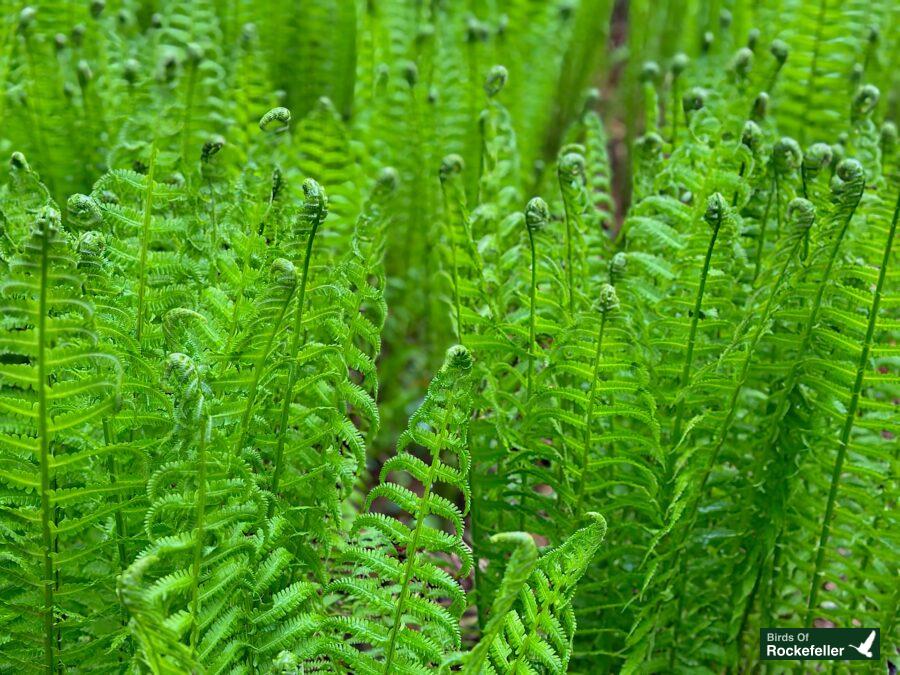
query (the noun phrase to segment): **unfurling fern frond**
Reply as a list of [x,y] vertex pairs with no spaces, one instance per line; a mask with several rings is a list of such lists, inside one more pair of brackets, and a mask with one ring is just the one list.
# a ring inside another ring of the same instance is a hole
[[[411,418],[407,429],[398,442],[398,452],[382,466],[381,483],[370,491],[366,502],[369,507],[377,500],[393,503],[408,516],[402,520],[379,512],[358,515],[353,527],[357,540],[348,546],[340,558],[347,569],[347,577],[333,581],[326,591],[342,597],[338,615],[329,620],[336,637],[328,639],[321,649],[336,663],[341,663],[355,672],[418,673],[442,662],[449,647],[460,647],[459,619],[465,606],[465,595],[455,576],[468,574],[473,564],[471,554],[462,539],[463,519],[469,505],[467,429],[471,412],[471,384],[472,356],[463,346],[449,349],[444,365],[432,382],[423,404]],[[443,486],[453,486],[465,495],[465,506],[461,509],[439,493]],[[365,650],[347,646],[338,635],[345,633],[355,636],[352,641],[369,646]],[[421,495],[406,485],[421,484]]]
[[503,614],[492,616],[485,634],[486,643],[479,643],[464,666],[463,672],[511,675],[522,672],[565,673],[571,656],[571,645],[576,626],[572,603],[578,583],[590,565],[606,534],[606,520],[598,514],[586,514],[592,522],[569,537],[564,544],[542,554],[526,583],[521,580],[522,571],[528,567],[526,554],[513,555],[494,608],[500,611],[508,602],[508,593],[516,586],[520,587],[514,606]]
[[464,672],[481,673],[494,642],[504,629],[507,613],[511,611],[521,591],[530,578],[533,570],[538,562],[538,550],[533,538],[526,533],[520,532],[494,534],[490,544],[504,546],[514,546],[513,550],[508,560],[500,586],[496,592],[479,642],[464,659]]

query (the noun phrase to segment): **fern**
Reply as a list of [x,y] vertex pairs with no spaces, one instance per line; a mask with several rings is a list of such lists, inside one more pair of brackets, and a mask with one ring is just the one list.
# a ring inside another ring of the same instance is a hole
[[759,628],[878,626],[886,659],[898,643],[896,567],[897,246],[896,7],[886,0],[748,2],[560,0],[481,3],[311,0],[300,5],[232,0],[0,3],[0,148],[7,156],[0,179],[0,672],[423,673],[749,672],[759,670]]
[[85,546],[94,538],[94,547],[111,544],[112,538],[104,534],[104,517],[110,513],[112,498],[123,489],[95,460],[116,449],[102,446],[92,428],[116,409],[121,371],[116,357],[99,342],[93,328],[92,306],[82,295],[71,241],[61,229],[59,212],[50,200],[35,214],[33,228],[11,260],[1,287],[4,307],[2,377],[4,515],[4,596],[12,608],[38,607],[38,612],[27,611],[31,623],[14,628],[19,636],[14,651],[3,658],[22,667],[39,658],[49,672],[69,662],[81,662],[79,643],[109,611],[110,605],[91,601],[77,590],[92,587],[99,597],[105,584],[108,600],[110,570],[92,570],[78,561],[85,555]]

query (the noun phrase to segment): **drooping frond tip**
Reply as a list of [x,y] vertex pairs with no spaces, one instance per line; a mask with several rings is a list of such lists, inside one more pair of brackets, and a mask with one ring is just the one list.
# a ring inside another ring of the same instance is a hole
[[34,231],[38,236],[50,237],[59,232],[61,225],[61,215],[57,209],[49,205],[45,205],[39,210],[35,223]]
[[741,47],[735,54],[730,67],[737,76],[742,79],[747,78],[753,66],[754,55],[751,49],[747,47]]
[[102,257],[106,247],[106,240],[104,235],[100,232],[91,230],[83,233],[78,239],[76,249],[80,257],[87,260],[94,261],[98,260]]
[[687,91],[683,97],[682,104],[685,113],[688,113],[700,110],[705,106],[708,95],[708,91],[702,87],[693,87]]
[[779,39],[775,39],[770,46],[770,52],[779,64],[783,64],[787,61],[789,54],[789,47],[785,42]]
[[847,158],[840,161],[836,168],[831,185],[833,202],[844,204],[854,204],[858,202],[865,186],[865,172],[861,163],[854,159]]
[[182,425],[194,424],[200,421],[203,410],[204,399],[199,368],[190,357],[182,353],[171,353],[168,358],[165,365],[165,380],[178,402],[178,408],[181,419],[179,420]]
[[297,279],[297,271],[295,265],[290,261],[284,258],[276,258],[271,265],[271,277],[274,284],[279,285],[285,285],[292,286],[296,285]]
[[852,115],[854,119],[864,117],[872,112],[877,105],[880,98],[880,91],[875,85],[867,84],[860,87],[857,91],[853,99],[852,106]]
[[676,77],[686,70],[690,63],[689,57],[683,53],[678,53],[673,58],[671,64],[671,70],[674,76]]
[[584,156],[580,153],[571,151],[566,153],[559,159],[558,170],[559,178],[562,185],[571,185],[584,180],[585,170],[585,161]]
[[31,6],[26,6],[19,12],[19,31],[25,32],[31,25],[33,23],[37,13],[35,8]]
[[742,128],[741,143],[748,148],[751,152],[755,152],[761,147],[763,140],[762,132],[757,123],[752,120],[747,120]]
[[754,100],[751,113],[753,120],[760,121],[765,119],[768,112],[770,98],[767,92],[760,92]]
[[22,152],[18,151],[14,151],[10,157],[10,169],[26,172],[31,170],[26,158]]
[[400,182],[399,174],[395,168],[389,166],[381,169],[378,174],[376,181],[378,189],[386,193],[390,193],[396,190]]
[[616,283],[623,278],[626,272],[628,264],[628,260],[627,255],[623,252],[619,250],[611,259],[609,265],[609,276],[612,283]]
[[660,73],[659,65],[654,61],[646,61],[642,64],[640,76],[641,81],[646,82],[654,82],[658,80]]

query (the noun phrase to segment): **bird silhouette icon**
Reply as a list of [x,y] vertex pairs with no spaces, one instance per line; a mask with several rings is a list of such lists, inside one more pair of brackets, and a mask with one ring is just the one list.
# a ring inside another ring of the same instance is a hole
[[851,644],[850,646],[864,656],[868,658],[872,658],[871,646],[874,642],[876,635],[876,631],[872,630],[866,640],[857,646]]

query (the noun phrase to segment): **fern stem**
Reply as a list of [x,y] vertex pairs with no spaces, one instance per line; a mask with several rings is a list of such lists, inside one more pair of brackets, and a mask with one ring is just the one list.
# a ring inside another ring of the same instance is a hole
[[778,178],[777,170],[776,168],[775,184],[774,182],[775,190],[775,221],[776,225],[775,232],[775,240],[776,242],[781,238],[782,222],[781,195],[781,187]]
[[574,316],[574,306],[575,293],[573,263],[573,253],[572,216],[570,212],[569,200],[564,198],[566,229],[566,272],[567,282],[568,308],[570,317]]
[[152,215],[154,192],[154,178],[157,153],[155,139],[151,145],[143,216],[140,241],[138,291],[138,302],[135,337],[140,351],[143,331],[145,300],[147,281],[147,262],[150,228],[152,220]]
[[531,401],[534,364],[534,354],[536,350],[536,328],[535,324],[536,320],[536,255],[534,239],[534,234],[531,228],[527,228],[530,248],[531,264],[530,302],[529,315],[529,339],[527,373],[526,396],[526,402]]
[[[46,141],[44,126],[42,122],[47,116],[35,111],[34,101],[41,101],[42,97],[35,87],[35,83],[45,81],[47,76],[38,67],[36,63],[30,31],[26,30],[24,34],[24,42],[28,73],[28,94],[25,98],[25,103],[29,116],[30,130],[34,137],[36,149],[41,158],[46,158],[49,167],[54,167],[53,156],[48,151],[48,145]],[[51,195],[61,203],[64,203],[56,192],[56,173],[48,171],[43,179]]]
[[[489,598],[488,590],[485,586],[485,576],[480,566],[475,564],[474,573],[475,602],[479,628],[483,630],[486,626],[488,607],[486,603]],[[481,508],[472,508],[469,514],[469,527],[471,534],[473,557],[477,561],[484,557],[483,553],[488,546],[484,541],[485,537],[480,516]],[[476,471],[476,466],[473,466],[470,472],[470,483],[472,494],[472,503],[477,504],[481,503],[483,493]]]
[[[97,124],[93,111],[93,106],[89,101],[90,97],[88,83],[81,78],[78,78],[81,97],[83,116],[84,114],[85,127],[88,132],[88,137],[96,139],[100,137],[102,125]],[[87,156],[84,160],[84,164],[89,166],[94,164],[94,160],[97,153],[96,143],[92,143],[88,139],[86,151]]]
[[456,322],[456,334],[459,344],[463,344],[463,330],[461,314],[461,295],[459,281],[459,269],[458,250],[454,220],[460,220],[459,226],[468,237],[468,230],[466,223],[465,191],[461,187],[459,174],[463,169],[462,159],[455,155],[448,155],[442,162],[439,174],[444,210],[447,220],[451,257],[451,273],[453,288],[453,297]]
[[805,143],[807,129],[810,125],[808,118],[810,107],[818,73],[818,61],[820,53],[822,40],[822,32],[825,21],[825,16],[827,12],[827,0],[820,0],[816,21],[813,52],[809,71],[805,85],[805,95],[802,100],[804,105],[802,114],[800,118],[800,134],[799,141],[802,147]]
[[191,623],[190,644],[192,652],[196,653],[199,629],[199,586],[205,528],[206,488],[206,445],[209,420],[202,414],[200,420],[200,436],[198,446],[197,504],[196,531],[193,555],[191,589]]
[[677,148],[678,130],[678,111],[680,95],[679,92],[679,73],[673,74],[672,91],[672,132],[671,143],[673,152]]
[[[206,181],[210,196],[211,220],[211,235],[212,252],[217,255],[219,251],[219,237],[218,226],[217,203],[216,196],[211,178],[207,175]],[[218,270],[216,272],[218,276]]]
[[[739,664],[743,656],[744,647],[743,640],[744,631],[749,621],[749,619],[759,588],[762,578],[762,565],[759,565],[754,583],[742,613],[741,620],[736,636],[735,643],[737,661]],[[761,625],[766,626],[763,622]],[[731,672],[730,668],[727,672]]]
[[809,592],[804,626],[809,626],[815,609],[821,578],[824,572],[823,568],[826,549],[830,535],[843,464],[856,417],[870,351],[877,322],[879,308],[900,210],[900,197],[898,197],[884,251],[883,258],[870,309],[866,335],[863,343],[851,396],[840,437],[822,524],[822,528],[818,542],[814,569]]
[[184,111],[181,135],[181,161],[185,171],[185,175],[190,175],[189,168],[188,154],[190,147],[190,132],[194,98],[196,86],[197,69],[197,60],[188,56],[189,68],[187,89],[185,93]]
[[[802,237],[798,237],[796,242],[792,246],[789,254],[785,259],[774,285],[768,297],[759,321],[748,345],[744,359],[741,365],[740,374],[733,389],[727,407],[727,412],[718,435],[718,440],[708,460],[697,493],[698,499],[704,489],[726,439],[737,411],[737,400],[743,389],[753,358],[757,344],[761,338],[780,288],[787,276],[788,269],[802,243]],[[692,509],[692,518],[697,514]],[[694,510],[697,505],[695,499]]]
[[[283,399],[276,445],[275,461],[271,484],[271,491],[273,495],[277,495],[284,466],[284,448],[294,388],[298,370],[296,361],[300,346],[300,339],[303,332],[303,317],[308,276],[314,241],[321,219],[315,216],[312,221],[312,226],[307,241],[301,278],[289,355],[291,359],[288,376]],[[269,517],[273,515],[275,503],[273,499],[269,505]]]
[[[773,552],[769,571],[768,586],[767,591],[761,602],[760,613],[761,621],[760,626],[767,626],[772,625],[772,619],[773,609],[776,592],[776,586],[778,571],[781,565],[780,557],[781,555],[781,548],[776,545]],[[764,574],[765,561],[761,561],[759,565],[760,575]]]
[[241,451],[245,445],[249,434],[249,428],[263,370],[266,361],[271,353],[272,346],[278,333],[278,328],[281,324],[293,298],[293,290],[286,299],[279,312],[274,326],[269,327],[271,331],[263,349],[253,365],[253,375],[244,410],[241,419],[235,449],[236,453]]
[[[116,495],[117,507],[114,514],[116,533],[116,540],[120,570],[124,571],[129,563],[126,555],[125,542],[126,532],[122,507],[122,503],[121,494]],[[112,485],[117,482],[118,472],[114,456],[110,454],[107,461],[107,469]],[[113,435],[108,418],[104,417],[102,423],[104,439],[104,443],[108,446],[112,444]]]
[[776,190],[777,180],[777,176],[774,172],[775,170],[773,165],[773,179],[772,188],[769,193],[760,226],[760,231],[758,237],[756,253],[754,264],[754,272],[751,284],[755,285],[760,273],[761,269],[762,258],[764,253],[764,245],[770,210]]
[[[241,264],[240,278],[233,303],[232,311],[229,326],[229,334],[225,346],[224,353],[230,354],[233,342],[236,337],[239,326],[240,308],[242,302],[246,291],[246,285],[248,277],[248,270],[251,264],[251,254],[252,248],[248,246],[245,248]],[[272,203],[270,199],[266,214]],[[248,233],[252,237],[252,231]],[[265,222],[265,215],[262,222]]]
[[38,425],[41,495],[40,493],[43,569],[42,583],[43,589],[44,657],[46,671],[52,675],[55,671],[54,642],[54,609],[54,571],[53,558],[55,538],[51,530],[51,521],[53,517],[53,508],[50,502],[51,481],[49,464],[53,457],[48,438],[48,381],[46,348],[48,340],[46,320],[48,309],[47,287],[49,282],[49,242],[51,225],[49,221],[42,223],[41,250],[40,286],[37,312],[37,366],[39,387],[38,394]]
[[461,313],[461,303],[459,282],[458,259],[458,254],[456,242],[452,232],[450,237],[451,251],[452,279],[453,285],[454,301],[454,305],[456,320],[456,331],[459,344],[464,344],[463,339],[463,335]]
[[578,485],[576,508],[576,517],[579,521],[583,513],[583,506],[589,458],[589,451],[592,440],[592,431],[594,404],[596,389],[596,384],[599,378],[599,367],[601,360],[604,335],[607,319],[607,312],[603,312],[597,338],[597,344],[592,365],[592,377],[588,393],[587,406],[585,417],[585,427],[581,459],[581,472]]
[[[699,284],[694,304],[684,364],[679,384],[679,393],[683,394],[690,382],[695,347],[700,315],[712,257],[721,226],[724,213],[720,212],[714,223],[701,271]],[[680,397],[676,407],[676,414],[673,429],[672,443],[677,445],[680,438],[684,412],[684,398]]]

